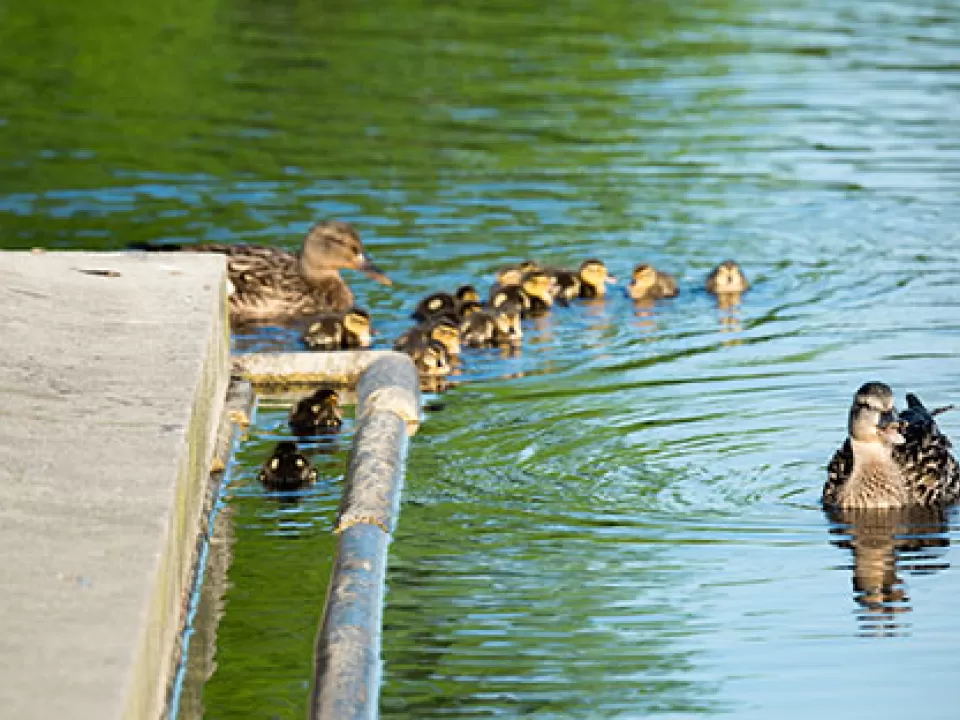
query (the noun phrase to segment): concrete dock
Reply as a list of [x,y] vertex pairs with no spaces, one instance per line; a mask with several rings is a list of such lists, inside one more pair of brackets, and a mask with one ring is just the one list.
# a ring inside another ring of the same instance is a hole
[[187,599],[203,491],[228,380],[228,330],[224,296],[225,266],[220,256],[0,252],[0,604],[0,706],[3,716],[25,720],[59,718],[102,720],[113,718],[159,718],[172,672],[182,606]]

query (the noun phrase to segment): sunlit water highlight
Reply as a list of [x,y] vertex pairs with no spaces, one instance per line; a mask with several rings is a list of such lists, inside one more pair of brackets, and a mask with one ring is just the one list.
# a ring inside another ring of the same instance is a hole
[[[499,264],[526,257],[567,265],[598,255],[622,278],[641,260],[678,274],[681,295],[650,308],[637,308],[618,291],[603,304],[559,308],[541,323],[528,322],[522,355],[469,354],[455,387],[438,397],[411,449],[401,522],[392,550],[385,619],[382,718],[632,718],[649,716],[822,717],[955,717],[960,579],[950,563],[958,522],[844,528],[825,517],[817,502],[826,460],[842,439],[849,397],[863,380],[878,378],[939,405],[958,399],[960,126],[957,122],[960,10],[949,3],[835,2],[564,3],[549,12],[531,2],[431,7],[407,3],[308,6],[200,1],[187,8],[127,7],[86,0],[78,5],[14,2],[0,28],[0,244],[114,248],[145,240],[268,242],[293,248],[311,219],[334,216],[356,223],[394,288],[350,277],[385,346],[408,324],[407,314],[421,294],[472,280],[484,285]],[[316,450],[322,480],[293,504],[263,494],[255,472],[285,431],[282,407],[262,410],[228,491],[229,551],[213,675],[193,704],[211,718],[304,716],[312,648],[335,540],[330,533],[350,428],[332,456]],[[708,269],[729,255],[741,261],[754,286],[736,311],[721,312],[701,287]],[[295,333],[273,330],[234,339],[237,351],[297,346]],[[943,429],[960,436],[960,415],[945,414]]]

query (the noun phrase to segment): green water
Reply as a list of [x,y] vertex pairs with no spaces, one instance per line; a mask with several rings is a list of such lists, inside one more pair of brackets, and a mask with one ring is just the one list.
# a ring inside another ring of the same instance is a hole
[[[855,555],[817,506],[825,462],[842,439],[850,395],[862,381],[879,378],[939,405],[958,400],[959,366],[960,150],[960,6],[946,2],[765,2],[367,3],[245,3],[239,0],[130,6],[83,0],[73,4],[16,0],[0,5],[0,245],[115,249],[143,240],[264,242],[293,248],[313,219],[333,216],[355,222],[377,262],[396,280],[391,289],[351,276],[360,303],[371,311],[381,347],[398,335],[419,295],[470,280],[485,286],[498,264],[525,257],[572,265],[598,255],[622,278],[641,260],[678,274],[682,295],[652,309],[636,308],[618,290],[602,305],[575,304],[527,327],[519,357],[473,352],[412,443],[400,528],[391,549],[384,636],[383,718],[620,718],[730,715],[738,718],[873,717],[956,717],[958,575],[950,564],[958,526],[897,529]],[[256,487],[256,468],[284,432],[282,409],[265,410],[240,455],[223,514],[231,538],[216,570],[225,593],[210,615],[222,615],[209,683],[186,694],[188,711],[210,718],[304,717],[313,641],[323,599],[343,452],[316,454],[323,480],[297,503],[280,504]],[[700,288],[708,269],[729,255],[740,260],[754,286],[735,312],[721,312]],[[874,562],[885,563],[897,592],[879,605],[853,588],[852,577]],[[278,329],[235,338],[236,351],[294,346],[295,334]],[[960,435],[960,416],[946,414],[941,425]]]

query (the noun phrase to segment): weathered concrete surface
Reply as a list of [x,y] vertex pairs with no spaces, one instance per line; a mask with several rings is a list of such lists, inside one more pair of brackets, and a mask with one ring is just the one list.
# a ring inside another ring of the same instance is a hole
[[[217,256],[59,253],[0,253],[0,604],[0,705],[4,717],[94,719],[159,717],[171,672],[170,659],[189,582],[200,506],[227,381],[228,355],[223,259]],[[100,275],[84,274],[81,270],[108,271]]]

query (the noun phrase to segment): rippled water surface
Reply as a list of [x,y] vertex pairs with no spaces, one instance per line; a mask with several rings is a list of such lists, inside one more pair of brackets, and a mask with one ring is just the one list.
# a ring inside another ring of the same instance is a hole
[[[385,618],[383,718],[626,718],[723,714],[740,718],[957,716],[960,575],[951,567],[957,518],[883,518],[848,524],[826,518],[817,503],[826,461],[843,437],[848,401],[861,381],[878,378],[939,405],[958,400],[960,209],[960,6],[945,2],[572,2],[408,3],[251,3],[238,0],[128,5],[15,0],[0,8],[0,243],[7,247],[121,248],[135,240],[250,241],[294,247],[312,219],[335,216],[355,223],[395,287],[350,278],[387,347],[420,294],[471,280],[485,286],[497,265],[525,257],[572,265],[597,255],[622,278],[641,260],[678,274],[682,294],[653,308],[636,308],[617,289],[605,304],[574,304],[528,326],[521,356],[470,353],[455,387],[436,398],[411,448],[401,524],[392,549]],[[223,515],[230,539],[212,574],[222,586],[220,634],[208,684],[184,706],[209,718],[303,717],[313,644],[334,542],[331,532],[346,444],[313,448],[322,481],[294,502],[264,496],[254,476],[284,427],[284,410],[267,406],[238,457]],[[720,311],[700,287],[709,267],[728,256],[740,259],[754,287],[733,311]],[[291,346],[296,336],[277,329],[235,339],[237,350]],[[945,414],[943,429],[960,436],[960,414]]]

